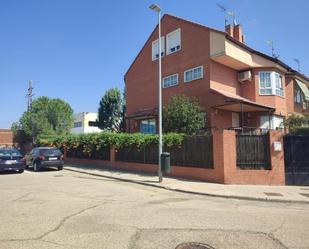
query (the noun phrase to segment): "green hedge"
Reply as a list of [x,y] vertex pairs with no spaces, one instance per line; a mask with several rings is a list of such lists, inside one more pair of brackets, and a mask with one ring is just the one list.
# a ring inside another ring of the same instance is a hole
[[[100,154],[99,152],[107,149],[113,146],[117,149],[134,146],[141,149],[145,147],[150,144],[158,144],[158,135],[149,134],[133,133],[122,133],[104,132],[99,133],[85,134],[75,135],[73,134],[57,136],[47,137],[39,137],[37,141],[37,146],[54,146],[58,147],[62,149],[65,147],[69,154],[72,153],[77,156],[80,157],[97,158],[96,154]],[[163,142],[165,146],[169,147],[177,145],[180,146],[185,136],[184,134],[173,133],[169,133],[163,135]]]
[[298,128],[294,128],[291,133],[295,135],[309,135],[309,127],[296,127]]

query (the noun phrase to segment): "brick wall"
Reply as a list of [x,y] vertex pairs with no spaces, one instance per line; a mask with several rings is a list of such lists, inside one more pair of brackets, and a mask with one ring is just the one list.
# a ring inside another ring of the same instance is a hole
[[[281,131],[270,131],[271,163],[271,170],[265,170],[261,169],[257,170],[246,170],[237,168],[236,163],[236,140],[235,131],[231,130],[213,130],[213,151],[214,165],[213,169],[189,167],[183,167],[172,165],[170,173],[163,175],[191,179],[200,180],[210,182],[229,184],[250,184],[273,185],[285,185],[284,156],[284,152],[282,151],[275,152],[273,148],[274,141],[279,141],[283,144],[283,135]],[[112,148],[110,161],[85,159],[70,158],[66,158],[66,162],[81,164],[87,164],[118,169],[122,169],[141,172],[153,173],[157,173],[157,165],[153,164],[130,163],[128,162],[115,161],[115,150]]]
[[9,129],[0,129],[0,146],[3,147],[12,147],[13,145],[13,132]]

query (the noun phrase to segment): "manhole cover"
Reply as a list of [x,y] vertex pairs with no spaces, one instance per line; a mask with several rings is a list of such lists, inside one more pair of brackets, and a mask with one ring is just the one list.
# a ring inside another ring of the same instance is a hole
[[190,242],[186,243],[183,243],[177,246],[175,249],[216,249],[206,244],[199,243],[195,242]]

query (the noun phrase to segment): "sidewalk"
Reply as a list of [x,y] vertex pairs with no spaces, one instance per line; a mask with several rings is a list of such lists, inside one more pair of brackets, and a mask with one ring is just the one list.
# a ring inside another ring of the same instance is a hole
[[227,185],[189,180],[172,178],[170,177],[164,177],[162,183],[158,183],[158,177],[153,175],[136,172],[131,172],[120,170],[113,170],[91,165],[80,165],[66,164],[64,169],[77,172],[98,176],[104,177],[151,186],[165,189],[175,191],[196,194],[217,197],[242,199],[251,200],[269,201],[284,202],[309,203],[309,187],[299,186],[275,186],[253,185]]

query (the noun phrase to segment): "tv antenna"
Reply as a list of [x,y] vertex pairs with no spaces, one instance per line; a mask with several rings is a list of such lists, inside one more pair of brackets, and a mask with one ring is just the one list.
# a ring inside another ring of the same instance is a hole
[[272,53],[272,58],[273,56],[276,60],[277,59],[279,58],[279,54],[277,54],[275,53],[274,44],[272,40],[268,40],[267,43],[268,44],[270,45]]
[[300,72],[300,60],[295,58],[296,59],[293,59],[295,63],[296,63],[298,68],[298,72]]
[[227,13],[232,19],[234,27],[235,26],[237,25],[236,16],[235,12],[231,11],[228,11]]
[[32,107],[32,97],[34,96],[33,91],[34,88],[32,86],[32,80],[29,80],[29,85],[28,92],[26,96],[27,100],[27,112],[30,112]]
[[216,4],[219,9],[220,9],[223,14],[224,12],[224,23],[226,27],[227,25],[227,20],[228,22],[227,17],[227,11],[226,7],[218,3]]
[[228,18],[229,15],[232,19],[234,27],[235,26],[237,25],[236,19],[236,15],[235,12],[231,11],[228,11],[226,7],[218,3],[217,2],[217,7],[220,9],[223,14],[224,12],[224,18],[225,26],[227,26]]

